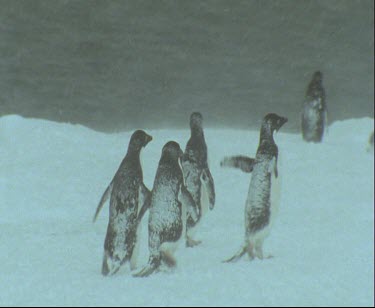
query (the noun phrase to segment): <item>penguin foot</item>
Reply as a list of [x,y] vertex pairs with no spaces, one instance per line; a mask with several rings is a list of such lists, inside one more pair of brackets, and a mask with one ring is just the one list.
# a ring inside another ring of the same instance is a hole
[[233,263],[239,260],[241,257],[239,257],[235,255],[230,258],[223,261],[221,262],[224,263]]
[[139,272],[132,275],[134,277],[147,277],[154,273],[157,268],[153,265],[148,264],[147,266],[146,266],[140,271]]
[[186,241],[186,247],[191,247],[189,248],[194,247],[199,245],[203,242],[198,240],[194,240],[188,237]]
[[116,274],[119,271],[122,264],[118,258],[112,258],[107,254],[109,253],[105,252],[104,255],[101,272],[103,276],[108,276]]
[[242,258],[245,253],[248,253],[250,260],[252,260],[254,259],[254,255],[252,251],[252,249],[250,245],[248,246],[246,245],[240,248],[240,249],[235,255],[228,259],[223,261],[223,263],[232,263],[237,261]]

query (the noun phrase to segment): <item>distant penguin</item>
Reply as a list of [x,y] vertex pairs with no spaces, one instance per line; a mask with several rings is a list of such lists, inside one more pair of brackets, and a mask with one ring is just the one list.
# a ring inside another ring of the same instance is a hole
[[193,112],[190,117],[190,123],[191,135],[186,146],[182,161],[182,166],[186,185],[188,190],[192,196],[197,206],[198,220],[196,223],[188,214],[187,221],[187,233],[186,246],[191,247],[199,244],[200,242],[192,239],[197,226],[203,216],[209,207],[210,211],[214,208],[215,200],[215,194],[214,181],[209,168],[207,158],[207,146],[205,140],[202,123],[203,118],[200,112]]
[[186,215],[188,214],[195,222],[198,218],[196,210],[196,206],[192,197],[184,185],[183,176],[180,164],[180,159],[183,153],[177,142],[169,141],[163,148],[150,198],[148,230],[149,234],[149,260],[147,265],[139,272],[133,275],[136,277],[142,277],[149,276],[163,264],[173,268],[176,263],[173,254],[179,243],[185,240],[186,224]]
[[245,209],[245,237],[244,242],[240,250],[232,257],[224,262],[233,262],[239,260],[246,252],[252,260],[256,257],[263,260],[263,242],[265,238],[269,234],[271,226],[278,208],[278,193],[280,176],[278,172],[278,148],[274,141],[273,135],[274,131],[278,131],[287,121],[287,118],[282,117],[272,113],[265,116],[262,122],[260,133],[260,140],[255,159],[243,156],[229,157],[225,158],[220,164],[224,167],[234,167],[252,173]]
[[368,142],[367,148],[367,152],[375,151],[374,150],[374,133],[373,131],[370,135]]
[[325,92],[322,82],[323,77],[321,71],[315,72],[306,92],[305,101],[303,106],[302,117],[302,135],[304,140],[308,142],[313,142],[317,143],[322,141],[324,132],[326,127],[327,119],[327,110]]
[[133,253],[137,240],[137,232],[138,224],[140,219],[139,214],[141,207],[145,205],[150,196],[150,192],[144,184],[140,156],[141,149],[147,145],[153,138],[141,130],[137,130],[132,135],[129,144],[127,153],[109,186],[108,186],[101,199],[97,208],[94,218],[95,221],[100,210],[110,195],[109,221],[104,246],[104,254],[102,266],[102,274],[105,276],[115,274],[125,262],[130,261],[133,269],[136,256]]

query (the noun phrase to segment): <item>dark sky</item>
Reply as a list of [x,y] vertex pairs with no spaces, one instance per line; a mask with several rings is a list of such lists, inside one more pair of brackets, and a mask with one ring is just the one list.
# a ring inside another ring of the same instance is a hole
[[168,127],[186,127],[189,114],[195,110],[203,112],[206,126],[242,128],[258,128],[261,117],[268,112],[276,112],[289,118],[287,130],[296,131],[299,127],[299,116],[306,88],[314,71],[323,71],[329,111],[329,122],[354,117],[373,116],[374,90],[374,4],[373,0],[307,1],[184,1],[70,1],[0,0],[0,115],[13,114],[82,124],[98,130],[108,131],[126,129]]

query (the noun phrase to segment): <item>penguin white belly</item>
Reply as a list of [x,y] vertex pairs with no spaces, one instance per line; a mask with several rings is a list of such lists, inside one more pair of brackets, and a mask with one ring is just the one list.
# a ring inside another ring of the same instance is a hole
[[200,198],[201,204],[202,214],[201,212],[201,217],[205,216],[209,209],[209,199],[206,186],[202,184],[201,185],[201,194]]
[[[270,205],[270,215],[271,213],[270,221],[270,225],[272,225],[277,214],[279,209],[280,200],[281,180],[281,173],[279,172],[278,171],[277,178],[275,172],[272,172],[271,177],[271,184]],[[279,154],[278,160],[278,164],[277,169],[279,170],[280,160],[280,156]]]
[[138,227],[137,225],[136,237],[137,237],[133,251],[130,261],[130,269],[132,270],[136,268],[137,266],[137,262],[139,254],[140,245],[141,231],[141,223],[139,223]]
[[126,238],[125,236],[127,233],[126,227],[128,223],[128,220],[125,214],[122,213],[115,217],[113,225],[116,233],[116,237],[114,243],[114,247],[113,256],[118,259],[123,260],[125,257],[127,253],[126,247],[125,246]]

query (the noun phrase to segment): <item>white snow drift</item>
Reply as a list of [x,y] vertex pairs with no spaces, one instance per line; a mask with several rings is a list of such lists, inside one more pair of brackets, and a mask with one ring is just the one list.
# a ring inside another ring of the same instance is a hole
[[[333,123],[322,144],[303,143],[301,135],[280,132],[276,137],[281,157],[279,171],[282,175],[281,202],[278,217],[264,246],[265,254],[272,254],[275,258],[249,262],[246,258],[232,265],[220,262],[233,254],[242,242],[244,230],[244,206],[251,175],[232,169],[221,169],[219,162],[224,156],[239,154],[254,156],[258,143],[258,131],[222,130],[206,129],[205,134],[209,152],[210,168],[216,184],[217,202],[213,211],[208,213],[196,237],[204,242],[194,249],[182,247],[177,251],[177,268],[172,272],[162,272],[145,279],[133,278],[127,268],[112,277],[103,278],[100,273],[104,241],[108,218],[108,203],[94,225],[91,221],[100,197],[117,169],[126,151],[131,132],[112,134],[99,133],[83,127],[15,116],[0,117],[0,305],[96,305],[132,306],[143,305],[179,306],[184,305],[279,306],[294,305],[372,305],[374,300],[374,155],[366,151],[368,136],[374,128],[373,119],[366,118]],[[190,132],[187,125],[187,130],[163,130],[148,131],[154,138],[142,152],[144,183],[151,189],[163,144],[174,139],[184,148]],[[139,266],[147,263],[147,214],[142,223]]]

